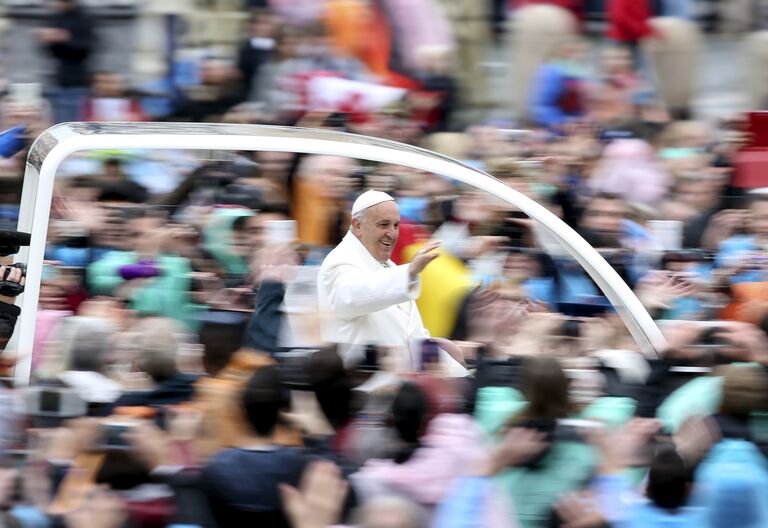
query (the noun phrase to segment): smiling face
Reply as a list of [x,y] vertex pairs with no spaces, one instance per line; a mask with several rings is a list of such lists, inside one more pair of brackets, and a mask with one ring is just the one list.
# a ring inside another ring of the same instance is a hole
[[352,218],[352,232],[362,243],[375,259],[382,263],[388,261],[398,238],[400,219],[399,209],[395,202],[387,201],[365,209],[361,218]]

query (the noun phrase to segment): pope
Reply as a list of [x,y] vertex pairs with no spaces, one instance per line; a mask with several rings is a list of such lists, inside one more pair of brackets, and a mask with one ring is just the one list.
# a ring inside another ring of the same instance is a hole
[[[410,263],[397,266],[389,259],[398,238],[401,213],[393,197],[380,191],[369,190],[359,196],[353,205],[351,213],[352,218],[349,230],[339,245],[331,251],[322,264],[318,276],[318,290],[319,306],[325,319],[322,329],[323,342],[338,343],[346,364],[353,365],[362,359],[366,346],[371,344],[397,351],[397,365],[408,370],[419,370],[421,341],[430,336],[423,325],[415,300],[420,294],[419,274],[438,256],[439,242],[431,242],[417,252]],[[449,375],[466,375],[468,371],[441,349],[441,361]]]

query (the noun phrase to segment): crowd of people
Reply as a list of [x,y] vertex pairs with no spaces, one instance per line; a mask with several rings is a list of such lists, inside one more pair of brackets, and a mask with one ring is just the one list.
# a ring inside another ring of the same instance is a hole
[[[595,282],[551,236],[513,206],[434,173],[341,157],[271,152],[99,151],[71,156],[61,166],[53,196],[33,351],[31,384],[0,391],[0,523],[7,526],[148,527],[284,526],[314,528],[339,525],[375,528],[560,526],[567,527],[768,527],[768,257],[768,195],[744,183],[741,153],[755,145],[748,115],[706,122],[667,107],[634,43],[652,35],[649,26],[608,27],[613,43],[592,60],[590,40],[567,37],[533,76],[524,119],[494,119],[463,126],[457,116],[468,96],[452,65],[458,34],[438,1],[326,2],[271,2],[256,9],[235,61],[207,57],[199,66],[199,85],[177,85],[165,97],[133,93],[119,72],[87,72],[91,35],[73,0],[59,0],[60,22],[38,32],[42,44],[60,61],[58,90],[42,110],[13,92],[3,102],[3,123],[30,137],[57,121],[188,121],[295,125],[361,134],[432,148],[487,172],[555,213],[595,247],[629,285],[666,335],[667,346],[653,352],[639,348]],[[2,160],[0,226],[16,227],[24,154]],[[11,370],[14,358],[6,351],[1,367]],[[553,2],[577,10],[580,2]]]

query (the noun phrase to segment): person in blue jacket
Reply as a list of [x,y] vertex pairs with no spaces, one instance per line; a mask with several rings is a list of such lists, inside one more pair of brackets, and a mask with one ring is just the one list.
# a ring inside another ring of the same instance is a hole
[[585,89],[587,78],[586,72],[582,63],[585,51],[584,44],[579,40],[575,39],[562,44],[555,52],[551,61],[539,66],[534,76],[528,106],[528,116],[536,125],[557,131],[570,121],[580,117],[585,113],[586,100]]

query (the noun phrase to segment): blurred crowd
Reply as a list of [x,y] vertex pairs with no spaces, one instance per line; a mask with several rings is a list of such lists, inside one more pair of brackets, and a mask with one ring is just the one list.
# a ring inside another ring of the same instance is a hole
[[[136,94],[122,73],[88,70],[93,43],[88,13],[71,0],[58,0],[50,25],[37,32],[41,45],[57,60],[56,87],[48,101],[20,86],[2,100],[2,127],[20,126],[22,140],[59,121],[181,121],[297,125],[392,139],[445,153],[489,174],[548,208],[594,246],[634,291],[665,334],[668,346],[654,354],[639,348],[595,283],[544,229],[510,205],[439,175],[351,158],[271,152],[95,151],[70,157],[59,168],[51,212],[33,351],[31,385],[0,390],[0,525],[31,527],[260,526],[401,528],[440,527],[768,527],[768,199],[743,157],[766,146],[759,113],[706,122],[666,103],[637,43],[658,37],[649,21],[658,5],[640,0],[608,1],[607,43],[594,52],[594,41],[581,36],[565,38],[532,75],[524,119],[492,119],[464,126],[457,117],[470,98],[454,64],[465,37],[438,0],[258,1],[235,60],[207,56],[197,66],[195,83],[174,82],[172,94]],[[440,256],[422,272],[418,311],[431,336],[451,341],[451,355],[472,374],[456,379],[434,364],[405,370],[393,358],[398,352],[370,342],[360,360],[347,361],[336,345],[322,342],[317,293],[318,266],[349,230],[352,202],[368,188],[395,196],[401,220],[391,259],[403,265],[431,240],[441,241]],[[15,228],[25,153],[1,161],[0,225]],[[511,2],[510,9],[550,2],[583,16],[581,1]],[[492,33],[507,6],[489,8],[484,23]],[[684,17],[686,1],[661,5]],[[12,369],[13,358],[7,352],[2,367]]]

